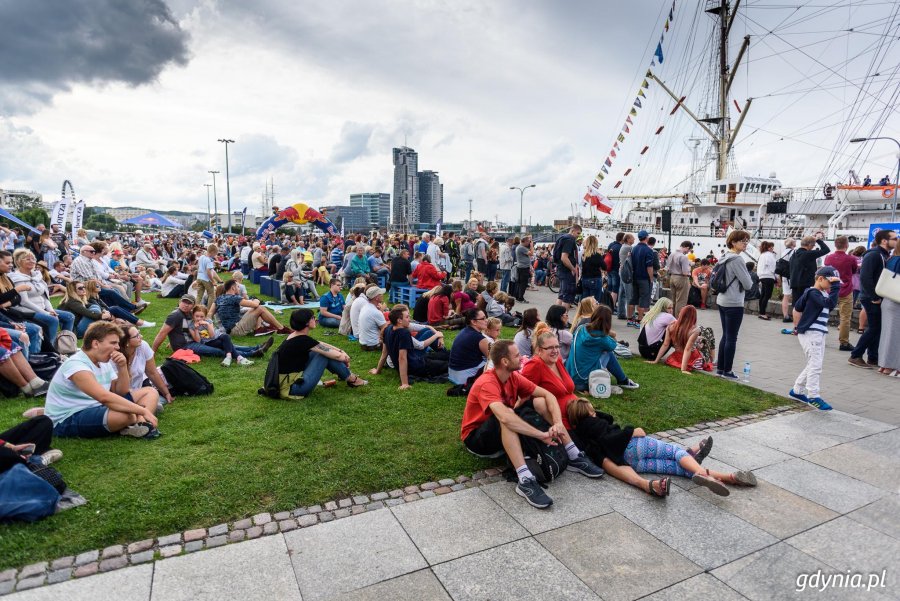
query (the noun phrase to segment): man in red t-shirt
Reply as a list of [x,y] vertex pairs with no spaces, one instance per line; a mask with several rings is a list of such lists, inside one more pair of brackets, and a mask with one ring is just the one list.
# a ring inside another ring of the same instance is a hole
[[858,264],[855,257],[849,255],[846,251],[849,246],[849,239],[845,236],[840,236],[835,239],[835,252],[825,257],[824,265],[834,267],[838,271],[841,281],[837,308],[839,313],[839,342],[841,351],[851,351],[855,348],[850,343],[849,338],[852,310],[852,294],[853,290],[852,277],[858,270]]
[[[461,438],[469,451],[481,457],[496,457],[505,452],[516,471],[519,482],[515,491],[534,507],[547,508],[553,503],[526,465],[519,436],[529,436],[551,446],[563,444],[569,457],[568,469],[597,479],[605,473],[584,455],[571,440],[563,424],[560,409],[556,398],[553,394],[525,379],[518,371],[520,367],[520,354],[516,345],[511,340],[498,340],[491,348],[491,359],[495,367],[485,371],[474,383],[468,396],[462,421]],[[548,431],[544,432],[532,426],[519,417],[515,411],[528,403],[532,404],[535,410],[551,425]]]

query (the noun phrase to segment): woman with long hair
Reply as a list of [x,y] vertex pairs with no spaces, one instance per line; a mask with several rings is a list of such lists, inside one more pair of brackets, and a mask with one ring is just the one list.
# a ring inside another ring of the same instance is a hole
[[428,323],[428,311],[431,299],[434,295],[439,294],[443,288],[442,283],[434,286],[420,296],[417,300],[414,308],[411,312],[412,318],[416,323]]
[[464,285],[462,280],[457,279],[452,282],[452,288],[453,292],[451,296],[453,308],[457,314],[462,315],[468,310],[476,307],[475,302],[472,296],[477,297],[477,280],[473,279],[474,283],[473,295],[468,294],[464,289]]
[[460,328],[464,323],[464,317],[455,313],[450,304],[450,299],[453,292],[452,286],[444,284],[432,291],[432,297],[428,300],[427,319],[428,324],[434,327],[441,326],[451,328]]
[[570,332],[574,334],[575,330],[580,326],[589,323],[592,315],[599,303],[593,296],[585,296],[577,305],[575,314],[571,321]]
[[560,343],[560,354],[564,361],[568,359],[572,345],[573,335],[569,330],[568,315],[567,309],[560,305],[551,305],[548,309],[544,320],[559,339]]
[[590,235],[585,238],[583,245],[581,270],[582,274],[581,279],[583,292],[582,298],[589,296],[594,298],[598,303],[602,301],[602,288],[604,263],[603,256],[599,251],[599,246],[596,236]]
[[669,297],[661,297],[648,311],[640,323],[641,327],[638,338],[639,354],[645,359],[651,360],[656,359],[660,349],[663,345],[667,329],[676,319],[673,314],[674,303]]
[[82,338],[90,324],[101,319],[110,319],[111,315],[101,309],[99,305],[89,303],[87,295],[85,282],[72,281],[67,284],[64,296],[58,307],[70,312],[75,316],[74,330],[77,337]]
[[590,372],[596,369],[606,369],[617,379],[620,388],[636,389],[640,386],[627,376],[619,364],[614,352],[617,344],[616,334],[612,329],[612,311],[608,306],[600,304],[592,316],[590,323],[577,329],[572,342],[571,351],[565,363],[566,369],[573,379],[576,390],[587,391]]
[[150,346],[142,337],[140,330],[134,326],[122,327],[123,336],[120,340],[120,350],[126,358],[129,372],[131,378],[130,383],[131,389],[139,389],[145,386],[151,385],[157,389],[160,397],[159,401],[161,405],[172,402],[173,398],[166,382],[155,363],[153,350]]
[[146,321],[129,312],[123,308],[118,306],[108,306],[100,297],[100,287],[94,280],[90,280],[85,283],[85,292],[89,303],[97,306],[105,312],[110,314],[112,318],[123,320],[129,324],[135,325],[140,328],[154,327],[156,323]]
[[51,237],[51,231],[47,229],[40,234],[39,243],[40,257],[48,265],[53,265],[58,260],[60,252],[57,244]]
[[[7,275],[12,272],[13,264],[12,253],[5,250],[0,250],[0,316],[3,322],[3,326],[13,339],[22,344],[26,357],[32,353],[39,353],[42,347],[43,331],[40,325],[30,320],[30,310],[20,310],[21,294],[31,287],[27,284],[14,284]],[[23,314],[27,311],[28,315]]]
[[537,308],[531,307],[524,311],[521,324],[519,329],[514,336],[514,341],[521,355],[527,358],[531,358],[533,354],[532,340],[531,339],[534,329],[540,321],[539,313]]
[[759,314],[758,318],[767,321],[771,319],[768,313],[768,304],[774,289],[776,278],[775,269],[776,263],[776,259],[774,251],[774,243],[769,241],[762,241],[759,247],[760,254],[756,269],[760,284],[761,291],[761,295],[759,299]]
[[750,470],[726,473],[705,469],[700,465],[712,448],[712,437],[706,438],[693,448],[687,449],[648,436],[643,429],[627,425],[623,427],[616,424],[612,416],[596,410],[588,399],[577,397],[567,403],[568,420],[578,444],[591,460],[617,479],[632,485],[656,497],[667,497],[670,489],[670,478],[666,477],[649,481],[639,476],[638,473],[652,473],[688,477],[696,484],[705,487],[718,496],[727,496],[731,493],[724,484],[739,486],[756,486],[758,480]]
[[697,312],[695,307],[687,304],[680,312],[677,321],[673,322],[666,328],[665,337],[653,361],[645,361],[654,365],[663,359],[670,348],[674,348],[675,352],[665,360],[666,364],[679,369],[684,373],[690,375],[693,369],[711,370],[711,366],[705,364],[703,356],[695,346],[700,334],[700,328],[697,324]]
[[180,271],[178,263],[171,263],[161,278],[161,289],[160,296],[163,298],[179,298],[185,294],[193,280],[193,276]]

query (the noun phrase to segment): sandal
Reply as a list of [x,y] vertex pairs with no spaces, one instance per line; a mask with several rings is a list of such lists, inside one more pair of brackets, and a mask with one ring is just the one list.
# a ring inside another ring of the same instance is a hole
[[758,317],[759,319],[769,321],[771,318],[767,315],[759,315]]
[[699,449],[695,455],[690,448],[687,452],[696,460],[698,464],[702,464],[702,461],[707,457],[713,446],[713,439],[711,436],[699,442]]
[[754,474],[750,471],[740,470],[729,475],[729,479],[731,484],[739,486],[754,487],[757,485],[757,480]]
[[713,493],[719,496],[730,496],[730,491],[723,483],[716,479],[709,476],[709,471],[707,468],[705,476],[699,472],[694,474],[692,478],[693,483],[708,489]]
[[349,377],[347,380],[347,385],[352,388],[355,388],[365,386],[368,384],[368,381],[364,380],[357,374],[352,374],[353,378],[352,381]]
[[[670,478],[666,477],[663,478],[649,481],[648,493],[650,496],[662,498],[669,496],[670,490]],[[653,486],[658,483],[659,490],[657,491]]]

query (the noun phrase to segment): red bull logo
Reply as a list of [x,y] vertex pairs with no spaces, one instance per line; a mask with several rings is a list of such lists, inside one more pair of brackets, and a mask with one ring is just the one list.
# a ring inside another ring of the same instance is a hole
[[289,207],[284,209],[278,213],[278,219],[283,219],[288,221],[295,222],[299,221],[300,215],[298,211],[293,207]]

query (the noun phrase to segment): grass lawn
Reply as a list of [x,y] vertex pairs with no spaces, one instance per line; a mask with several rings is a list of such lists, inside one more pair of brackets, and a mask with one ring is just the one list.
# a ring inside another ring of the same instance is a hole
[[[58,439],[55,444],[66,456],[57,466],[70,486],[88,499],[88,504],[36,523],[0,526],[0,569],[12,567],[198,527],[207,527],[265,511],[273,512],[465,474],[493,465],[466,453],[458,438],[465,399],[444,394],[449,385],[416,384],[411,390],[398,392],[399,378],[392,370],[371,379],[366,372],[378,362],[376,353],[365,353],[341,336],[322,337],[322,330],[313,332],[317,338],[345,349],[353,358],[351,368],[371,381],[368,387],[352,390],[342,383],[331,389],[320,388],[304,401],[277,401],[256,395],[265,371],[265,360],[248,367],[223,368],[214,359],[205,359],[198,369],[216,385],[214,396],[176,400],[160,417],[161,438],[152,442],[119,437],[99,440]],[[761,410],[786,403],[783,397],[705,376],[683,377],[670,367],[645,365],[639,358],[622,362],[626,373],[641,384],[641,388],[597,404],[620,420],[653,432]],[[0,431],[18,423],[32,401],[20,398],[0,400]],[[176,302],[148,297],[152,304],[141,317],[160,324]],[[249,345],[263,340],[250,338],[238,341]],[[149,342],[157,330],[143,330]],[[514,331],[505,328],[504,337],[511,337]]]

